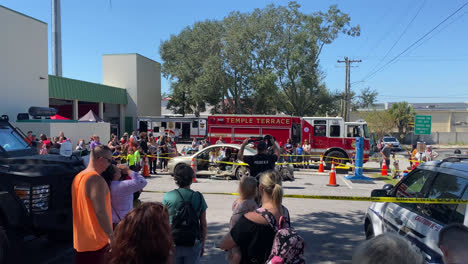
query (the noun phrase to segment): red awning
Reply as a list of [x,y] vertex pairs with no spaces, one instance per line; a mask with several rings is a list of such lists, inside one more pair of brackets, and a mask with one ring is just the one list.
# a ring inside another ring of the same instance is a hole
[[55,120],[71,120],[67,118],[59,115],[57,114],[55,115],[50,117],[50,119]]

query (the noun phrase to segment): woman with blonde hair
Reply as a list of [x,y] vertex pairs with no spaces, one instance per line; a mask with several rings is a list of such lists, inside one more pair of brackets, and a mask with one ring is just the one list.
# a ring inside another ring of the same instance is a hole
[[240,263],[265,263],[269,256],[272,248],[275,232],[265,217],[271,217],[272,220],[279,222],[281,216],[284,220],[286,226],[290,226],[290,222],[289,211],[282,204],[283,191],[281,177],[276,171],[270,170],[261,174],[258,189],[259,194],[261,198],[261,208],[243,215],[227,235],[223,239],[219,247],[224,250],[229,250],[237,246],[240,248],[242,259]]

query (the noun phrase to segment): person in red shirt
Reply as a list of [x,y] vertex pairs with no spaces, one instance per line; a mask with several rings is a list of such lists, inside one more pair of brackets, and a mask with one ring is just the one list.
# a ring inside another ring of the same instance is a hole
[[46,147],[47,149],[50,148],[51,144],[50,140],[49,140],[45,134],[42,134],[41,133],[40,138],[42,142]]
[[33,131],[32,133],[32,131],[28,131],[27,134],[27,138],[26,136],[25,141],[29,144],[27,145],[31,145],[32,141],[34,140],[32,136]]

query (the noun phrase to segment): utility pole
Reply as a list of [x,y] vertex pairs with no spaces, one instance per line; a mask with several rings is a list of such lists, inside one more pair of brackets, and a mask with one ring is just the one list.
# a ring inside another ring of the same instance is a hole
[[351,107],[350,98],[350,73],[351,63],[360,62],[362,62],[362,60],[349,60],[347,56],[346,58],[345,56],[344,61],[339,60],[336,62],[341,63],[345,63],[346,68],[345,71],[345,96],[342,110],[341,112],[341,116],[346,120],[344,121],[349,121],[350,117],[350,105]]

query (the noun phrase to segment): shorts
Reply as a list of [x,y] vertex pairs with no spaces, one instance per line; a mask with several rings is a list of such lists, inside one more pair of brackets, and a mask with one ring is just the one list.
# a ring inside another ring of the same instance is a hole
[[106,263],[106,258],[109,257],[108,254],[110,247],[108,243],[107,245],[103,247],[103,248],[96,251],[92,251],[80,252],[75,251],[75,264],[102,264]]

